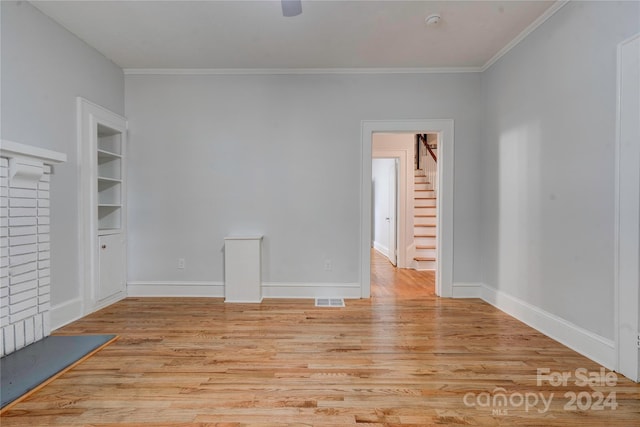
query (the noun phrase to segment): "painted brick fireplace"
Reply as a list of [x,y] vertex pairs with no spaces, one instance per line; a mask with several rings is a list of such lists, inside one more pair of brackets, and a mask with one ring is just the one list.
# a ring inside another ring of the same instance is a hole
[[50,265],[50,192],[52,165],[66,160],[66,155],[51,151],[3,140],[0,145],[0,350],[0,357],[9,354],[49,335],[51,330],[50,321],[51,270]]

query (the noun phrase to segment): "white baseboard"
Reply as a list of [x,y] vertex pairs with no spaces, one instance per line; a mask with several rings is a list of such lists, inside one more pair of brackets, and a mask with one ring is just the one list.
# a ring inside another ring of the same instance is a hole
[[193,281],[189,282],[167,281],[133,281],[127,283],[127,295],[130,297],[224,297],[224,282],[215,282]]
[[262,294],[264,298],[326,298],[330,297],[335,298],[358,299],[361,298],[361,287],[359,283],[262,283]]
[[92,313],[98,311],[115,303],[121,300],[126,298],[127,296],[126,290],[117,293],[101,301],[96,303],[94,307],[89,311]]
[[[127,292],[129,297],[224,297],[224,282],[184,282],[162,281],[135,281],[128,283]],[[262,298],[316,298],[321,297],[352,298],[361,298],[360,283],[262,283]]]
[[459,282],[457,283],[453,283],[452,288],[452,298],[482,298],[482,283],[467,283]]
[[586,330],[538,307],[482,283],[480,287],[483,300],[540,332],[609,369],[615,369],[615,346],[613,341]]
[[83,317],[83,303],[81,298],[77,298],[51,307],[50,314],[51,330],[53,331]]
[[388,258],[389,256],[389,248],[383,245],[378,242],[374,241],[373,244],[374,249],[381,253],[383,255]]

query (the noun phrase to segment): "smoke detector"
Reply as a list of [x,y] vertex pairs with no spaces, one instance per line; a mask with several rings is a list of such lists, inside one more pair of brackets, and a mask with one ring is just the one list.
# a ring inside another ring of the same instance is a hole
[[425,19],[425,23],[428,25],[437,25],[441,20],[442,19],[440,15],[438,14],[431,14]]

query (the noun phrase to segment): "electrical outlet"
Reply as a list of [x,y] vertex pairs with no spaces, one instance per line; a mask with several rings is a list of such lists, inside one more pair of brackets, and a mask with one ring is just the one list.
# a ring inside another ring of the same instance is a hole
[[325,259],[324,264],[324,270],[327,271],[332,271],[332,261],[329,259]]
[[186,261],[185,263],[185,258],[179,258],[178,260],[178,264],[177,268],[180,269],[185,269]]

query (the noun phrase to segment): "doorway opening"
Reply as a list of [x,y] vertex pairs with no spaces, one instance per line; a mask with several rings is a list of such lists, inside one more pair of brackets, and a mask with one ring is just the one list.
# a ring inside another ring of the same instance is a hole
[[[372,249],[375,245],[374,194],[375,186],[373,178],[373,159],[397,159],[398,169],[397,177],[396,250],[396,263],[399,268],[417,268],[415,235],[417,231],[415,215],[416,187],[416,135],[426,135],[433,134],[438,144],[438,167],[434,172],[438,185],[436,196],[426,193],[427,189],[418,187],[425,199],[430,199],[434,213],[423,216],[420,221],[428,221],[433,217],[434,224],[425,223],[417,224],[420,230],[434,229],[438,231],[434,237],[435,245],[423,244],[419,246],[434,246],[435,276],[435,291],[437,295],[449,297],[452,293],[453,245],[453,120],[413,120],[409,121],[362,121],[362,147],[361,238],[361,296],[368,299],[371,294],[371,273]],[[405,142],[399,144],[390,141],[398,135],[405,138]],[[430,141],[425,136],[425,143]]]
[[372,271],[383,268],[377,255],[385,257],[392,266],[401,269],[412,269],[427,273],[424,286],[433,286],[437,265],[437,161],[438,133],[373,133],[372,140],[372,235],[371,247],[376,253],[371,256]]

